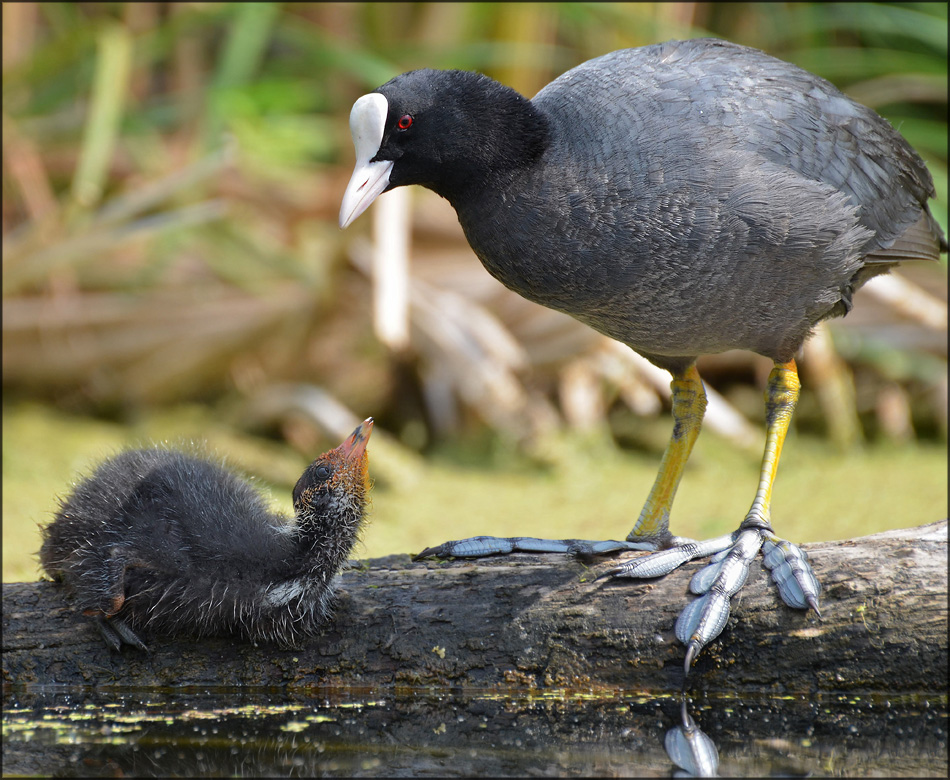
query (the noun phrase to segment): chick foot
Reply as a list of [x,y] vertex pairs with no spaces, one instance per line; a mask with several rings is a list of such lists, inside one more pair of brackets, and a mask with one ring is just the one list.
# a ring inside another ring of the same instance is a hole
[[109,647],[116,651],[121,651],[122,644],[129,644],[147,653],[152,653],[148,647],[124,620],[114,617],[110,618],[100,615],[95,621],[103,639]]

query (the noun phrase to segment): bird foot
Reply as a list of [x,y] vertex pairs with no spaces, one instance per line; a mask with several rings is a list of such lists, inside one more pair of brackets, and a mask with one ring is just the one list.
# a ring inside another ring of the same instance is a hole
[[779,538],[768,528],[744,527],[732,534],[701,542],[678,540],[676,546],[620,564],[599,576],[649,578],[666,575],[687,561],[711,555],[709,564],[695,574],[690,583],[690,591],[699,596],[682,611],[675,625],[675,635],[687,648],[684,667],[687,673],[700,651],[721,633],[730,615],[730,599],[746,582],[752,560],[763,550],[765,566],[769,569],[783,601],[790,606],[802,609],[812,608],[820,616],[818,605],[819,583],[807,561],[807,555],[798,546]]
[[122,619],[98,616],[96,622],[103,639],[109,647],[116,651],[120,651],[123,643],[131,645],[150,654],[151,652],[147,646],[129,626]]
[[656,550],[658,546],[651,542],[637,542],[610,540],[596,541],[571,539],[563,540],[553,540],[530,537],[517,537],[507,538],[488,536],[478,536],[460,540],[446,542],[437,546],[427,548],[415,556],[412,560],[419,560],[429,557],[443,558],[454,557],[466,558],[508,554],[516,552],[529,553],[560,553],[580,556],[597,555],[620,551],[633,551]]
[[514,553],[557,553],[583,556],[604,554],[621,551],[647,551],[651,553],[619,564],[602,573],[597,577],[650,578],[664,576],[688,561],[709,556],[710,563],[695,574],[690,582],[690,590],[699,597],[687,605],[677,620],[674,633],[687,648],[684,667],[687,673],[701,650],[722,632],[730,613],[730,598],[746,583],[751,563],[762,548],[764,560],[784,602],[790,606],[802,609],[812,608],[820,616],[818,605],[819,583],[807,561],[807,554],[797,546],[776,536],[769,527],[745,525],[733,533],[703,541],[674,537],[659,541],[626,541],[553,540],[530,537],[503,537],[480,536],[448,542],[422,550],[413,560],[428,558],[471,558]]
[[[688,561],[698,558],[707,557],[731,548],[735,542],[736,534],[730,534],[701,542],[680,537],[671,537],[663,545],[665,549],[621,563],[617,566],[602,573],[600,577],[613,576],[631,578],[652,578],[666,575]],[[657,550],[658,545],[651,546],[630,549],[650,549]],[[644,544],[629,541],[628,544]]]
[[796,545],[776,537],[770,533],[764,533],[763,551],[764,555],[764,565],[770,570],[772,579],[778,587],[781,598],[790,606],[801,609],[812,608],[820,619],[821,616],[818,599],[821,589],[820,584],[807,560],[807,554]]

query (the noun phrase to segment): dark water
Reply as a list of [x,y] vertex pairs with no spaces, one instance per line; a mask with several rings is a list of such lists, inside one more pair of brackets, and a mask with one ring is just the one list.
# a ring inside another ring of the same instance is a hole
[[[262,776],[671,775],[676,769],[670,753],[694,772],[715,770],[726,776],[947,776],[947,696],[734,697],[693,694],[685,703],[696,726],[684,733],[681,696],[628,691],[607,694],[554,690],[524,691],[334,688],[274,690],[224,688],[192,690],[50,688],[3,686],[3,775],[128,776]],[[688,750],[699,745],[699,763],[689,764]],[[679,734],[666,736],[679,725]]]

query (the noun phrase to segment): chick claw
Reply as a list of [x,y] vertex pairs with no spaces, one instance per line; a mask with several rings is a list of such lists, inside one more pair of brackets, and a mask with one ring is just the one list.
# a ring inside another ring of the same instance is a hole
[[102,636],[107,645],[116,651],[120,651],[123,643],[131,645],[147,653],[151,653],[150,649],[138,636],[126,622],[118,618],[109,618],[99,615],[97,619],[97,625]]

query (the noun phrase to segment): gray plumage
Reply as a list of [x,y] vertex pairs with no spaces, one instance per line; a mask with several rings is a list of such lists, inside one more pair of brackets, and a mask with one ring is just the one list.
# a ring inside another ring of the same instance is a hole
[[[749,48],[709,38],[617,51],[582,64],[545,86],[532,101],[478,73],[424,70],[402,74],[356,101],[349,117],[357,159],[340,207],[340,226],[346,228],[385,190],[418,183],[449,199],[471,246],[489,272],[523,297],[566,313],[628,346],[671,373],[673,431],[653,486],[626,541],[476,537],[428,547],[417,556],[478,556],[516,552],[604,553],[643,550],[652,554],[622,561],[604,576],[639,578],[662,577],[689,560],[713,555],[710,565],[691,587],[700,597],[685,607],[675,631],[686,646],[685,671],[728,622],[731,598],[743,585],[760,551],[785,604],[819,613],[820,585],[802,549],[773,533],[770,501],[779,458],[800,391],[795,355],[816,322],[848,312],[854,289],[904,260],[935,260],[948,246],[926,202],[935,195],[932,180],[920,157],[884,119],[813,74]],[[766,441],[755,499],[735,533],[700,542],[673,535],[668,525],[672,504],[708,403],[695,358],[731,349],[751,350],[775,360],[766,388]]]
[[[530,101],[485,77],[457,71],[418,70],[399,76],[377,90],[389,99],[391,116],[413,113],[418,137],[403,147],[393,134],[384,137],[378,159],[396,159],[390,187],[418,180],[449,199],[476,254],[495,277],[526,298],[567,313],[671,370],[690,364],[697,355],[735,348],[751,350],[779,361],[790,360],[816,322],[849,311],[853,289],[904,259],[935,259],[946,243],[925,202],[934,195],[932,180],[919,156],[883,118],[846,97],[827,81],[756,50],[713,39],[699,39],[618,51],[582,64],[550,83]],[[423,137],[423,124],[439,125]]]

